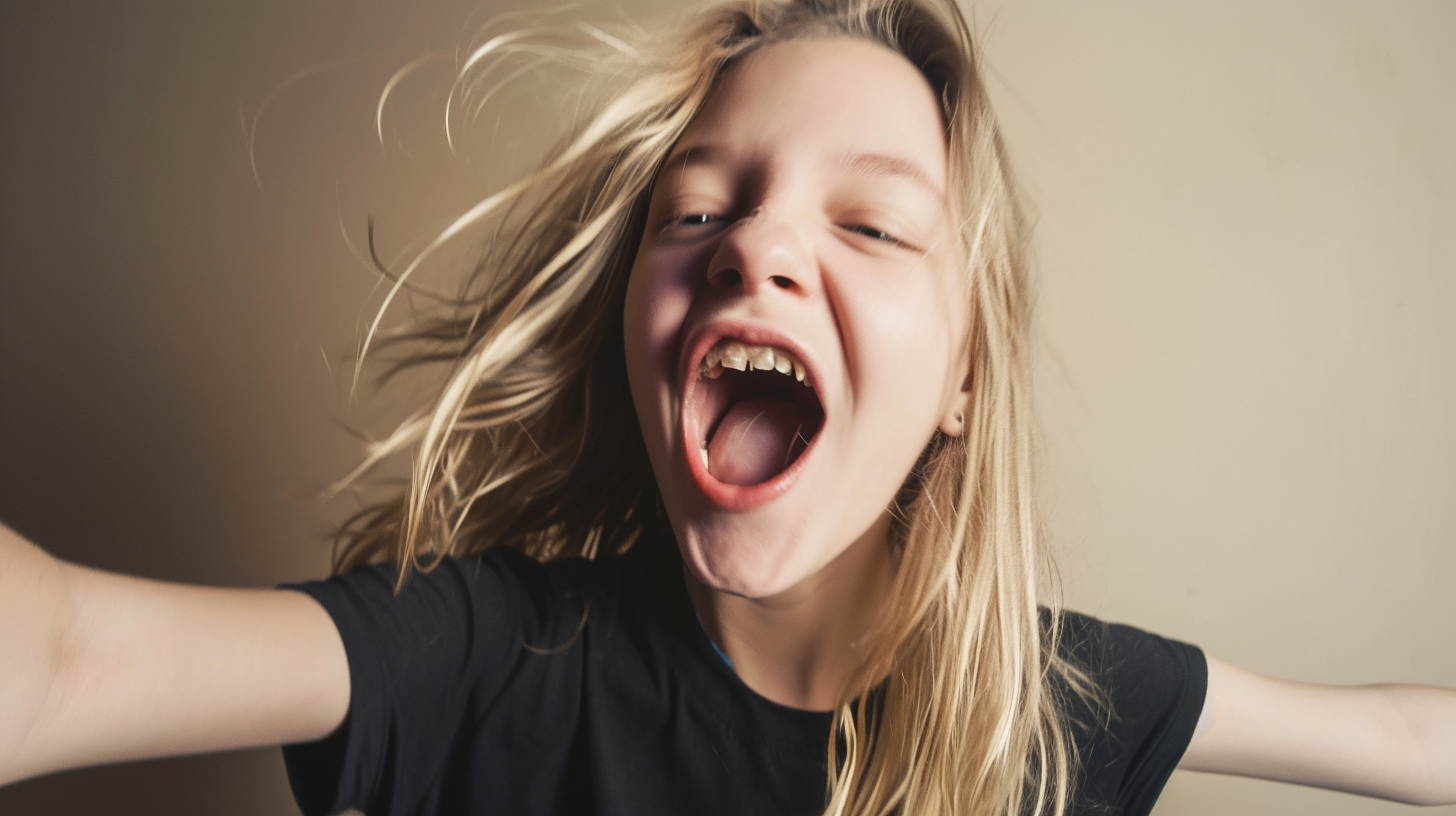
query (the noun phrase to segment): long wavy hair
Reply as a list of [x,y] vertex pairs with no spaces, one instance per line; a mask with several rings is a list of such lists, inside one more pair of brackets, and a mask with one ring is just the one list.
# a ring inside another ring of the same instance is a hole
[[1028,395],[1026,218],[1020,205],[967,24],[953,0],[731,0],[693,14],[678,37],[626,37],[580,26],[595,50],[564,48],[560,33],[523,25],[493,36],[466,55],[451,102],[460,104],[495,78],[541,60],[578,60],[612,87],[533,173],[474,206],[394,277],[385,308],[434,250],[468,232],[484,236],[482,257],[452,305],[385,338],[371,327],[369,341],[401,349],[397,365],[445,363],[450,372],[431,399],[370,450],[350,481],[397,454],[412,456],[407,489],[351,517],[339,533],[336,569],[392,556],[401,570],[428,569],[440,558],[509,545],[542,560],[597,556],[669,530],[628,392],[622,344],[622,303],[654,176],[674,143],[704,104],[724,69],[756,49],[804,36],[849,36],[883,44],[914,63],[941,101],[970,308],[968,405],[963,436],[934,435],[896,501],[894,537],[899,561],[888,615],[864,662],[843,694],[826,741],[830,769],[825,813],[835,816],[906,814],[1062,815],[1071,801],[1077,766],[1058,694],[1094,694],[1085,677],[1059,657],[1057,616],[1039,613],[1046,563],[1033,507],[1031,424]]

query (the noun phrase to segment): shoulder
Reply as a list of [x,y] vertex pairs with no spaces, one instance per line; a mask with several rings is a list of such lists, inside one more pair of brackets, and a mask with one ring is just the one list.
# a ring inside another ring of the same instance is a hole
[[[1159,680],[1176,683],[1206,680],[1206,664],[1202,651],[1194,645],[1161,636],[1130,625],[1106,622],[1084,614],[1063,610],[1056,613],[1043,612],[1048,632],[1056,634],[1056,649],[1060,657],[1105,683],[1113,682],[1125,690],[1129,684],[1140,686]],[[1115,693],[1117,689],[1108,688],[1108,693]]]
[[445,558],[405,573],[402,580],[396,563],[369,564],[330,578],[285,586],[309,594],[328,611],[351,653],[369,654],[371,660],[408,664],[428,653],[448,653],[468,661],[476,650],[497,656],[514,652],[520,644],[561,643],[576,631],[588,607],[602,605],[589,599],[616,594],[610,590],[623,571],[613,556],[594,562],[577,559],[542,563],[515,549],[498,546],[472,555]]
[[[468,556],[445,558],[427,569],[410,572],[401,584],[395,564],[376,564],[296,587],[318,599],[331,613],[342,636],[350,668],[351,702],[346,726],[322,742],[289,747],[285,753],[296,797],[305,813],[332,813],[355,806],[367,812],[424,812],[422,803],[442,794],[442,773],[463,784],[479,770],[469,756],[504,756],[533,773],[559,759],[552,748],[569,744],[599,694],[587,692],[609,680],[614,694],[647,694],[654,689],[651,659],[637,656],[646,647],[655,655],[676,654],[661,635],[660,618],[651,618],[649,569],[657,559],[631,553],[542,563],[518,551],[499,547]],[[629,710],[653,712],[651,700]],[[640,729],[644,719],[638,716],[627,727]]]
[[1078,755],[1085,798],[1121,806],[1124,813],[1147,813],[1189,743],[1201,714],[1206,693],[1207,663],[1199,647],[1123,624],[1109,623],[1076,612],[1045,613],[1048,631],[1057,635],[1056,648],[1062,663],[1056,680],[1068,729]]
[[1105,707],[1112,720],[1136,718],[1168,709],[1190,709],[1195,722],[1206,692],[1207,664],[1202,651],[1196,646],[1124,624],[1112,623],[1071,611],[1044,614],[1048,632],[1056,637],[1056,650],[1064,665],[1065,684],[1075,688],[1081,681],[1094,693],[1076,696],[1090,698],[1078,707],[1089,710]]

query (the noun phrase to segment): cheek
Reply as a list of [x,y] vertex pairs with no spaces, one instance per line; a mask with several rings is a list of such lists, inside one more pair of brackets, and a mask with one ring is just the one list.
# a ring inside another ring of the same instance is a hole
[[635,398],[639,400],[639,410],[643,407],[642,400],[647,399],[657,386],[673,382],[677,336],[691,299],[689,290],[674,276],[664,272],[660,260],[651,252],[645,250],[639,253],[630,275],[624,305],[624,348],[626,355],[626,365]]
[[623,337],[627,368],[630,376],[635,380],[647,354],[648,320],[651,313],[650,300],[650,286],[639,268],[640,261],[635,263],[631,272],[624,300],[623,317]]
[[862,313],[867,329],[860,334],[863,357],[878,383],[892,398],[892,402],[908,420],[911,415],[937,416],[943,404],[959,387],[964,377],[959,360],[966,329],[963,298],[927,279],[879,292],[880,297],[868,302]]
[[655,414],[657,373],[660,369],[661,342],[659,332],[653,321],[660,311],[654,307],[655,288],[649,273],[642,269],[640,259],[632,270],[625,299],[623,315],[623,344],[630,389],[640,418],[646,428],[648,417]]
[[934,351],[936,371],[945,400],[949,400],[962,392],[969,373],[965,352],[970,329],[971,292],[958,264],[943,264],[941,273],[932,277],[929,296],[932,300],[926,306],[926,348]]

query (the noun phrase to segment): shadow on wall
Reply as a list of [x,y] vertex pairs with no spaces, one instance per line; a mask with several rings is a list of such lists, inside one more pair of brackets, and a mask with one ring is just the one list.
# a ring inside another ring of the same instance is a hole
[[[1038,209],[1040,408],[1046,427],[1049,525],[1074,606],[1190,641],[1251,670],[1331,682],[1416,681],[1456,686],[1456,654],[1449,650],[1456,569],[1456,379],[1449,355],[1455,346],[1456,170],[1456,68],[1446,34],[1456,29],[1456,6],[1445,2],[1285,6],[1238,0],[1217,4],[1015,4],[976,2],[1007,142]],[[509,177],[538,145],[506,118],[484,122],[486,160],[449,160],[431,122],[398,117],[383,148],[373,137],[374,102],[392,72],[426,51],[454,48],[494,14],[530,4],[456,0],[361,4],[334,0],[210,4],[144,0],[124,4],[0,3],[0,518],[63,559],[170,580],[260,587],[325,573],[327,518],[310,496],[355,463],[360,447],[332,421],[357,418],[345,404],[347,357],[376,279],[350,254],[339,228],[360,240],[368,214],[377,214],[385,256],[401,251]],[[0,789],[0,815],[266,816],[295,813],[277,748],[67,772]],[[1178,775],[1158,811],[1163,816],[1408,813],[1401,806],[1256,782]],[[644,20],[681,5],[677,0],[590,1],[602,16]],[[256,178],[247,139],[261,103],[284,84],[257,125]]]

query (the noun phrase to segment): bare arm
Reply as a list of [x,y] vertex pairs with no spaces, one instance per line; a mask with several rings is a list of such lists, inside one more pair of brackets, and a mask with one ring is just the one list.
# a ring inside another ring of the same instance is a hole
[[305,594],[282,590],[234,590],[170,584],[95,571],[58,561],[0,524],[0,666],[0,784],[60,769],[109,762],[316,739],[334,730],[346,714],[349,700],[349,673],[341,641],[327,613]]
[[1279,680],[1250,673],[1210,658],[1208,694],[1197,729],[1179,767],[1186,769],[1240,775],[1345,791],[1415,804],[1456,804],[1456,690],[1415,685],[1328,686]]

